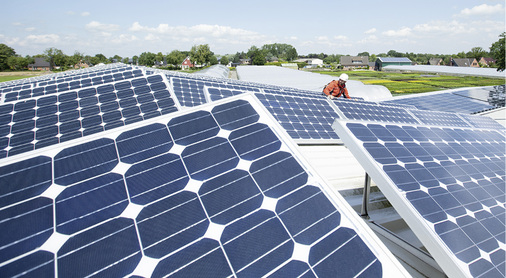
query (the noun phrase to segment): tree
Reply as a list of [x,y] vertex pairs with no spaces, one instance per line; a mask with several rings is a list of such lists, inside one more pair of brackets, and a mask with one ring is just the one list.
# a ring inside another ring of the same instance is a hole
[[117,55],[115,55],[110,59],[108,59],[112,62],[120,62],[122,61],[122,57],[116,54]]
[[370,56],[369,52],[360,52],[362,53],[358,53],[357,56]]
[[467,53],[467,57],[470,58],[474,58],[478,61],[483,57],[487,55],[487,53],[483,48],[479,47],[473,47],[470,52]]
[[[275,44],[267,44],[263,46],[260,50],[261,50],[264,57],[269,57],[273,56],[283,60],[285,60],[289,61],[297,58],[297,52],[295,48],[291,45],[287,44],[273,43]],[[272,55],[268,55],[269,52]]]
[[135,55],[132,57],[132,61],[133,65],[137,65],[138,63],[138,61],[139,57]]
[[95,57],[96,57],[98,62],[97,63],[97,64],[102,63],[109,63],[109,61],[105,55],[101,54],[96,54]]
[[84,54],[79,52],[80,51],[76,51],[75,50],[74,55],[68,57],[68,64],[69,66],[73,66],[81,62],[84,58]]
[[161,64],[164,60],[164,54],[163,56],[162,52],[158,52],[155,56],[155,60],[156,62]]
[[173,50],[173,51],[169,53],[166,57],[168,65],[169,64],[178,67],[180,66],[186,57],[186,55],[181,52],[177,50]]
[[196,64],[204,65],[205,64],[209,63],[211,60],[211,58],[214,54],[210,49],[208,44],[205,44],[201,45],[195,45],[191,48],[190,55],[190,59]]
[[291,60],[297,59],[298,55],[298,54],[295,48],[294,49],[293,47],[289,49],[286,54],[286,59],[289,61],[293,61]]
[[27,68],[28,64],[34,63],[34,59],[29,56],[24,57],[18,56],[10,56],[9,58],[8,56],[7,62],[8,66],[13,70],[22,70],[26,68]]
[[218,64],[218,60],[216,56],[214,55],[212,55],[209,61],[209,62],[211,65],[215,65]]
[[52,69],[57,66],[61,66],[65,64],[65,60],[66,58],[64,53],[60,50],[56,48],[52,47],[51,48],[47,48],[44,52],[44,56],[46,61],[49,62],[50,66],[50,70],[54,70]]
[[497,71],[504,71],[505,69],[505,42],[506,32],[503,32],[500,36],[499,34],[500,39],[496,42],[492,44],[490,48],[490,52],[492,56],[496,61],[497,69]]
[[129,63],[130,59],[128,57],[124,57],[122,61],[122,63],[127,64]]
[[255,46],[251,46],[247,53],[248,57],[251,59],[251,64],[254,65],[264,65],[266,61],[264,53],[258,48]]
[[8,58],[11,57],[16,56],[16,53],[13,48],[10,47],[4,44],[0,44],[0,72],[9,68],[9,66],[7,62]]
[[149,52],[144,52],[139,56],[138,63],[141,65],[149,66],[153,66],[155,62],[156,56],[156,54]]
[[221,65],[225,65],[225,66],[229,64],[229,60],[227,56],[223,56],[222,58],[221,56],[220,63]]
[[394,50],[391,50],[387,52],[387,55],[390,57],[402,57],[403,55],[403,54],[398,52]]

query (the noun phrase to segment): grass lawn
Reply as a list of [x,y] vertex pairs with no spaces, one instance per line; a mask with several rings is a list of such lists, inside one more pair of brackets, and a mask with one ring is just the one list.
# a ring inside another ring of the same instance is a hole
[[32,77],[43,75],[50,73],[51,72],[33,71],[20,71],[18,72],[0,72],[0,82],[4,82],[8,81],[15,80]]
[[437,91],[441,90],[465,87],[476,87],[498,85],[505,85],[505,80],[497,78],[476,77],[470,76],[459,76],[433,75],[425,73],[398,73],[374,71],[357,71],[335,72],[322,71],[317,73],[339,76],[342,72],[348,74],[351,80],[357,80],[363,82],[364,84],[379,85],[383,85],[389,89],[393,96],[399,95]]

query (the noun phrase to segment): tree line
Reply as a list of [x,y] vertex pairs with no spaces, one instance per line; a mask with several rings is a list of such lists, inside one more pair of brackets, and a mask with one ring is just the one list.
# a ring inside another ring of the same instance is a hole
[[[260,65],[275,62],[290,62],[299,58],[321,58],[325,64],[335,65],[339,64],[340,57],[345,55],[335,54],[328,55],[324,53],[303,55],[298,55],[297,50],[292,45],[280,43],[265,44],[261,47],[251,46],[248,51],[219,56],[212,52],[208,44],[195,45],[188,51],[174,50],[164,55],[161,51],[157,53],[146,52],[130,57],[122,57],[118,55],[107,57],[101,53],[92,56],[76,51],[71,55],[64,54],[62,50],[52,47],[47,49],[41,54],[23,57],[17,54],[14,49],[4,44],[0,44],[0,71],[26,69],[28,65],[34,63],[34,58],[44,58],[49,64],[51,69],[58,68],[65,70],[71,68],[80,63],[92,65],[120,62],[127,64],[164,67],[168,69],[178,69],[187,56],[195,65],[214,65],[219,63],[225,65],[232,63],[240,64],[243,59],[249,59],[249,64]],[[501,71],[505,69],[505,31],[499,37],[498,41],[493,43],[488,51],[480,47],[474,47],[468,52],[461,52],[453,55],[404,53],[391,50],[386,53],[372,54],[368,52],[360,52],[356,56],[368,56],[370,61],[375,61],[377,57],[407,57],[413,62],[419,64],[427,64],[430,58],[442,58],[444,64],[449,64],[452,58],[474,58],[478,60],[482,57],[493,57],[497,62],[495,66]]]

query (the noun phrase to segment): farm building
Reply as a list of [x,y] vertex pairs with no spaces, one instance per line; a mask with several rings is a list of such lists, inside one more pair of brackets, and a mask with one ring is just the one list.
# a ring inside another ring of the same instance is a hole
[[340,59],[340,64],[342,65],[343,69],[344,70],[348,70],[360,68],[364,68],[369,69],[369,60],[368,56],[341,56]]
[[34,63],[28,65],[29,70],[50,70],[50,63],[43,58],[34,58]]
[[395,65],[410,65],[413,63],[412,62],[409,58],[405,57],[378,57],[375,64],[375,70],[377,70],[381,71],[384,66]]

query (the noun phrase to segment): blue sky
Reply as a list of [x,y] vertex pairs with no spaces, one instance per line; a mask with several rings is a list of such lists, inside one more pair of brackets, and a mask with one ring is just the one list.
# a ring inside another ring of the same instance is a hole
[[146,51],[166,54],[174,50],[190,50],[193,45],[208,44],[213,52],[220,55],[246,51],[253,45],[260,47],[265,44],[282,43],[293,45],[299,54],[317,53],[354,55],[366,51],[373,55],[390,51],[441,54],[455,54],[479,46],[487,51],[505,29],[505,0],[447,0],[399,1],[395,0],[307,1],[292,0],[288,1],[265,0],[247,1],[213,1],[195,0],[191,1],[113,0],[81,0],[63,1],[17,0],[3,2],[0,20],[0,42],[9,45],[21,56],[40,54],[50,47],[56,47],[71,56],[76,50],[86,55],[103,54],[108,57],[118,54],[123,57],[130,57]]

